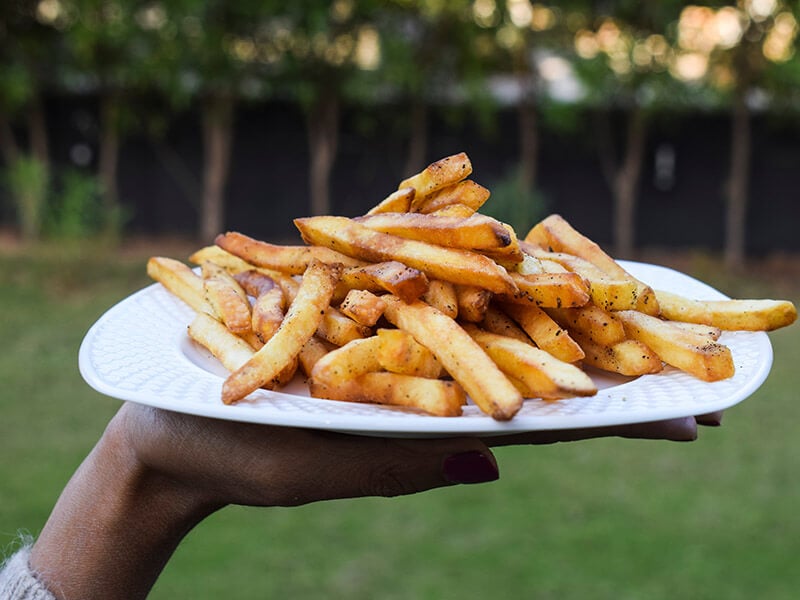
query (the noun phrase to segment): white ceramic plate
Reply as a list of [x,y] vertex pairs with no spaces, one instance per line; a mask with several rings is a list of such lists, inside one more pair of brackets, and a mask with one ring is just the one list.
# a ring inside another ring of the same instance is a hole
[[[474,404],[467,405],[461,417],[434,417],[397,408],[310,398],[300,378],[280,392],[259,390],[237,405],[227,406],[219,401],[225,370],[207,351],[190,340],[185,330],[193,317],[193,311],[158,284],[154,284],[126,298],[106,312],[89,330],[78,353],[81,376],[96,390],[111,397],[176,411],[229,420],[332,430],[353,433],[399,437],[502,434],[527,431],[583,428],[643,422],[694,415],[726,409],[750,396],[765,380],[772,364],[772,348],[766,333],[725,332],[720,341],[731,349],[737,371],[733,378],[709,384],[668,366],[662,373],[633,379],[590,372],[600,391],[595,397],[566,399],[555,402],[530,399],[510,422],[498,422],[483,414]],[[703,283],[677,271],[649,264],[624,262],[625,269],[652,286],[700,299],[720,299],[726,296]]]

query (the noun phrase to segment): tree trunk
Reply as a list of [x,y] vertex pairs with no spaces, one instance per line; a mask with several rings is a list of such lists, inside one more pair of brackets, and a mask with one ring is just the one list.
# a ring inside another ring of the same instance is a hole
[[3,162],[6,167],[10,167],[19,159],[20,153],[19,147],[16,140],[10,120],[7,114],[0,112],[0,153],[2,153]]
[[105,209],[106,228],[110,231],[114,231],[119,224],[120,216],[117,179],[120,136],[119,130],[120,126],[119,119],[120,106],[116,93],[109,93],[102,96],[100,102],[100,112],[101,128],[99,144],[98,169],[98,177],[102,191],[103,204]]
[[744,90],[741,90],[734,100],[731,128],[730,172],[726,192],[727,197],[724,260],[726,267],[734,270],[742,267],[745,256],[746,221],[750,169],[751,137],[750,116],[745,101]]
[[45,110],[40,97],[35,93],[28,110],[28,123],[30,139],[30,150],[33,157],[42,165],[45,175],[49,177],[50,165],[48,133],[47,135]]
[[526,51],[516,57],[515,62],[516,75],[520,91],[520,95],[517,107],[519,126],[519,161],[521,190],[527,197],[535,191],[537,182],[538,170],[539,138],[537,106],[537,80],[538,74],[535,67],[530,61]]
[[308,128],[310,159],[310,191],[311,197],[310,210],[312,215],[319,215],[330,214],[331,210],[330,191],[330,175],[337,151],[338,142],[339,110],[339,104],[338,99],[334,93],[322,92],[308,114]]
[[425,168],[428,142],[428,107],[424,100],[418,99],[414,101],[411,112],[410,133],[407,159],[402,176],[408,177],[417,173]]
[[200,214],[199,234],[202,242],[211,242],[224,228],[225,188],[228,179],[233,133],[233,123],[234,101],[230,95],[212,95],[207,98],[202,109],[204,156],[203,184]]
[[615,256],[622,258],[629,258],[633,255],[635,243],[635,223],[638,186],[645,152],[646,126],[644,111],[639,106],[634,106],[628,116],[628,124],[624,159],[615,174],[613,182],[614,204],[613,230],[614,238]]

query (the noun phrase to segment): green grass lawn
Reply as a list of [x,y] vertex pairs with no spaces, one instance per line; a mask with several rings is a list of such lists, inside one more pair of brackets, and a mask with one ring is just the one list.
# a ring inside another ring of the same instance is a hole
[[[795,598],[800,585],[800,441],[796,400],[800,383],[800,325],[772,334],[776,359],[771,377],[754,397],[727,412],[722,428],[702,430],[699,441],[687,444],[609,439],[544,447],[499,449],[501,480],[493,484],[452,488],[405,498],[337,501],[292,509],[229,508],[211,517],[187,538],[157,584],[151,598],[335,598],[364,599],[521,598],[708,599]],[[20,531],[39,532],[62,486],[101,433],[119,402],[90,391],[77,372],[77,349],[86,329],[111,305],[146,283],[143,259],[45,253],[27,255],[0,255],[0,338],[3,344],[0,366],[0,547],[8,547]],[[786,294],[786,288],[749,278],[740,285],[752,295]]]

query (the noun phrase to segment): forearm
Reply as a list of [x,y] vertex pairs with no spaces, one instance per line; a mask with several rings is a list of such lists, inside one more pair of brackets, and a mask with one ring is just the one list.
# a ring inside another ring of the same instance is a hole
[[181,540],[189,530],[213,510],[190,490],[142,465],[128,445],[121,427],[113,421],[107,431],[67,485],[31,552],[30,564],[57,597],[89,599],[144,598]]

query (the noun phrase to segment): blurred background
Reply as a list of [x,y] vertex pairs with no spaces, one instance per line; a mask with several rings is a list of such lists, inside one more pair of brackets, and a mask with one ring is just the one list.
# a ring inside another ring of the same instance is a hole
[[[798,298],[800,115],[799,3],[780,0],[692,3],[688,2],[476,0],[316,1],[222,0],[4,0],[0,6],[0,336],[0,547],[12,547],[19,530],[37,533],[67,478],[100,435],[117,402],[90,391],[77,374],[77,349],[86,330],[108,307],[147,283],[143,262],[150,253],[182,257],[228,228],[278,242],[297,239],[291,219],[311,214],[360,215],[396,188],[398,181],[446,155],[467,151],[477,180],[493,192],[483,211],[514,225],[522,236],[540,217],[555,211],[619,257],[654,261],[680,268],[735,296]],[[800,334],[791,328],[771,334],[777,357],[772,375],[756,396],[729,412],[721,429],[705,429],[697,443],[684,445],[613,440],[498,452],[503,474],[499,483],[392,500],[367,499],[285,510],[227,509],[189,536],[153,592],[153,598],[230,597],[468,598],[490,594],[497,598],[794,598],[800,586],[800,447],[795,424]]]

